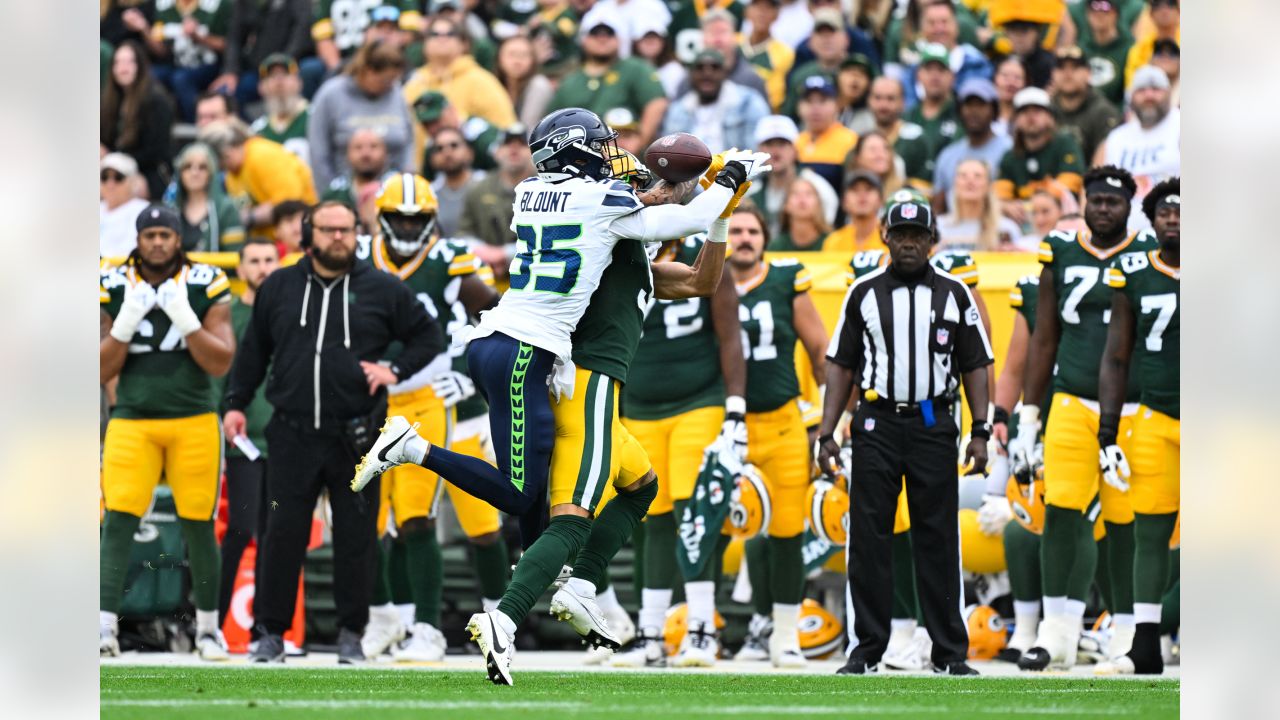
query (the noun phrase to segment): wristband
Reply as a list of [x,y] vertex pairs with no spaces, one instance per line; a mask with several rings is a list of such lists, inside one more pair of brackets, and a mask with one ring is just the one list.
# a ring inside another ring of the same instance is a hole
[[741,419],[745,417],[746,409],[745,399],[740,396],[733,395],[726,398],[725,404],[726,418]]
[[829,433],[829,434],[818,435],[817,440],[820,446],[829,441],[834,443],[834,435]]
[[979,438],[985,440],[989,440],[991,436],[991,425],[984,420],[975,420],[972,421],[970,435],[971,438]]
[[1029,428],[1035,428],[1039,427],[1040,419],[1040,407],[1033,405],[1023,404],[1019,411],[1019,416],[1020,432],[1023,425]]
[[1099,423],[1098,437],[1100,445],[1103,448],[1115,444],[1118,436],[1120,418],[1118,413],[1105,413],[1100,416]]
[[1008,425],[1010,417],[1008,410],[998,405],[994,407],[992,423],[993,425],[1002,424]]

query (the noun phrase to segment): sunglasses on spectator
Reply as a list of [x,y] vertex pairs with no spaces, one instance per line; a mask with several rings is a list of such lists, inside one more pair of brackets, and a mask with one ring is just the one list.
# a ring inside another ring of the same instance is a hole
[[701,62],[693,65],[691,69],[698,70],[719,70],[724,68],[723,64],[711,62]]
[[105,170],[100,173],[100,182],[125,182],[126,176],[115,171],[111,170]]

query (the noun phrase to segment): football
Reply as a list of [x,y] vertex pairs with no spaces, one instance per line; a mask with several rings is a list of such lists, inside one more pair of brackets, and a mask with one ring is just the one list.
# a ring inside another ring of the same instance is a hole
[[702,175],[709,168],[712,158],[711,152],[703,142],[693,135],[681,131],[660,138],[653,142],[645,152],[644,162],[657,176],[671,183],[680,183]]

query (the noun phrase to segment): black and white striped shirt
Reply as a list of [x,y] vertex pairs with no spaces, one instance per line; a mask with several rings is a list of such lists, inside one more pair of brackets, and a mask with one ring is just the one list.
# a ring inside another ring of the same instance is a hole
[[891,264],[861,278],[849,288],[827,354],[830,361],[855,371],[855,382],[864,390],[874,390],[884,399],[899,403],[918,402],[956,392],[961,374],[993,363],[993,354],[973,296],[963,282],[926,264],[924,276],[907,284],[890,272]]

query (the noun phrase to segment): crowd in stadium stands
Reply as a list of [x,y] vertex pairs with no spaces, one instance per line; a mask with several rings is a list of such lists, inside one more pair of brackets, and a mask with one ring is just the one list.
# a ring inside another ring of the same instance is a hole
[[[1060,216],[1078,214],[1081,175],[1091,166],[1114,163],[1134,172],[1142,195],[1155,181],[1178,173],[1179,13],[1177,0],[960,0],[682,2],[678,0],[291,0],[269,3],[246,0],[112,0],[101,3],[101,253],[116,257],[129,249],[129,230],[145,199],[160,199],[181,211],[188,250],[233,250],[247,238],[274,236],[277,204],[339,197],[354,204],[367,224],[373,197],[387,174],[410,170],[426,176],[441,200],[441,232],[496,247],[514,242],[500,201],[532,166],[515,141],[549,111],[577,105],[594,110],[623,135],[623,146],[639,153],[657,136],[679,130],[699,136],[714,153],[731,147],[763,149],[772,155],[775,172],[754,191],[774,231],[771,250],[852,250],[879,247],[856,197],[873,191],[883,200],[905,186],[922,192],[938,210],[943,244],[970,250],[1028,250]],[[1134,229],[1147,224],[1135,204]],[[502,266],[501,254],[484,257]]]

